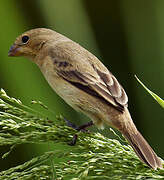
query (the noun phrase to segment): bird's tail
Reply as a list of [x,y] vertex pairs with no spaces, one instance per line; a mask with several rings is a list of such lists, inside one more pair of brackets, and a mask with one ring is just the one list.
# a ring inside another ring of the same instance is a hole
[[[134,150],[135,152],[142,161],[150,167],[154,169],[160,168],[161,170],[163,167],[161,160],[156,154],[144,138],[139,131],[138,131],[133,123],[133,122],[130,123],[131,128],[130,129],[125,128],[123,132],[122,132],[126,139],[127,139]],[[133,130],[133,126],[135,130],[134,132]]]

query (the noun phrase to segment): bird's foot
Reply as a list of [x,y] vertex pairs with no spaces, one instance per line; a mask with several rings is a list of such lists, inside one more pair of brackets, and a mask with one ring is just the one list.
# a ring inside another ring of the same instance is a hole
[[[79,126],[77,126],[68,120],[64,118],[65,122],[66,122],[67,126],[72,127],[74,129],[78,131],[87,132],[89,131],[85,128],[91,127],[90,126],[94,125],[93,122],[94,121],[91,121],[83,125]],[[74,138],[70,141],[72,142],[67,143],[72,146],[76,144],[78,136],[76,133],[73,137]]]

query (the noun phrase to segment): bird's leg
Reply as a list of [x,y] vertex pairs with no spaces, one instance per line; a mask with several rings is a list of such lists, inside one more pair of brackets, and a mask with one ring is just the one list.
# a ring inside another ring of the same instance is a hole
[[[91,121],[78,127],[79,126],[77,126],[66,119],[64,117],[64,119],[69,127],[71,127],[76,130],[79,131],[86,132],[87,130],[85,129],[91,126],[94,125],[93,122],[94,121]],[[68,144],[71,145],[73,146],[74,144],[75,146],[78,136],[76,133],[73,137],[72,141]]]
[[[94,125],[93,122],[94,121],[91,121],[85,124],[75,128],[77,131],[81,131],[86,132],[87,130],[85,129],[93,125]],[[73,137],[72,141],[68,144],[71,145],[73,146],[74,144],[75,146],[78,136],[76,133]]]
[[91,121],[87,123],[80,126],[75,129],[78,131],[86,131],[86,127],[87,128],[93,125],[94,125],[93,122],[94,121]]

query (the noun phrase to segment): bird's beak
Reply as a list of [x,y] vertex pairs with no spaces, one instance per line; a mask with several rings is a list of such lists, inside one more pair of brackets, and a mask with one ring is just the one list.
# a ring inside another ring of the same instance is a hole
[[12,45],[8,53],[8,56],[20,56],[21,54],[21,47],[17,46],[19,45],[13,44],[15,45]]

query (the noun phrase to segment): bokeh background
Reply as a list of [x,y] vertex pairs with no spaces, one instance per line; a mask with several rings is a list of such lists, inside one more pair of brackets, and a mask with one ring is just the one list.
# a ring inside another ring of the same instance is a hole
[[[16,0],[6,0],[0,2],[0,88],[3,88],[11,96],[19,99],[25,104],[37,109],[37,107],[30,104],[31,100],[40,100],[50,108],[56,114],[61,114],[71,120],[81,124],[86,121],[86,117],[78,114],[65,104],[63,100],[58,97],[49,86],[37,67],[31,62],[23,58],[11,58],[7,56],[10,47],[18,35],[27,30],[39,27],[45,27],[53,29],[67,36],[73,40],[79,43],[98,57],[118,79],[125,89],[129,97],[129,108],[136,125],[160,157],[164,157],[164,121],[163,117],[164,113],[162,108],[153,100],[137,82],[134,76],[135,74],[152,90],[162,97],[164,96],[163,92],[164,88],[164,20],[164,1],[160,0],[156,1],[152,0],[133,0],[113,0],[109,1],[81,0],[30,0],[26,1]],[[54,148],[50,145],[28,145],[23,145],[17,146],[7,158],[0,161],[0,170],[8,168],[22,163],[43,152],[47,149]],[[10,147],[0,147],[0,155],[7,151]],[[108,136],[108,130],[104,133]]]

